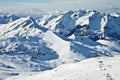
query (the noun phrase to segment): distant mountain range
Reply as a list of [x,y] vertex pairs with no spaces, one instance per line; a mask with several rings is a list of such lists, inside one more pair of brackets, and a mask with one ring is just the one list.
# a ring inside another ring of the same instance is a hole
[[24,16],[9,14],[1,14],[0,17],[0,69],[1,69],[0,73],[4,72],[5,73],[5,77],[0,77],[2,78],[6,78],[6,76],[10,76],[13,74],[9,75],[8,75],[9,70],[18,74],[19,74],[19,71],[41,71],[51,69],[56,67],[62,64],[73,63],[78,62],[84,59],[93,57],[106,56],[112,56],[120,54],[120,14],[116,12],[112,13],[104,13],[96,11],[82,10],[78,10],[74,11],[67,11],[62,13],[56,14],[43,14],[39,16],[35,17],[31,16]]

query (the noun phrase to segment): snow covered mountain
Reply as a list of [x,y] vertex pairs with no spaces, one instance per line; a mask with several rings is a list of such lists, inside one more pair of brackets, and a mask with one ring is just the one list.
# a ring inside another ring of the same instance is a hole
[[77,10],[79,11],[68,11],[64,13],[57,16],[58,17],[53,18],[50,20],[48,21],[47,19],[47,24],[44,25],[45,27],[61,34],[64,34],[65,36],[69,36],[73,34],[74,33],[76,33],[80,35],[86,36],[92,39],[93,40],[97,40],[101,38],[105,38],[107,37],[117,39],[119,39],[120,35],[119,37],[120,28],[119,30],[120,23],[119,25],[120,18],[119,14],[115,14],[111,15],[113,14],[101,13],[96,11],[92,11],[86,10],[87,11],[81,10]]
[[6,24],[13,21],[17,20],[19,17],[15,15],[11,14],[0,14],[0,24]]
[[27,75],[24,74],[17,76],[6,79],[7,80],[44,80],[42,79],[47,80],[81,80],[79,79],[84,80],[119,80],[120,78],[120,71],[119,73],[120,66],[119,68],[120,64],[120,56],[116,56],[114,57],[101,57],[93,58],[81,61],[81,62],[69,64],[65,64],[61,66],[59,66],[59,67],[49,71],[47,71],[34,75],[27,74]]
[[114,55],[118,55],[120,52],[120,15],[118,14],[113,14],[103,13],[95,11],[83,10],[79,10],[75,11],[67,11],[63,13],[57,14],[49,14],[41,15],[44,17],[40,18],[33,18],[28,16],[28,17],[22,16],[24,17],[18,17],[14,15],[8,16],[4,15],[0,17],[0,75],[1,73],[0,79],[4,79],[11,76],[16,76],[20,74],[24,74],[24,71],[32,73],[33,72],[49,70],[57,67],[63,64],[75,63],[79,62],[85,59],[95,57],[105,56],[109,56],[113,57]]

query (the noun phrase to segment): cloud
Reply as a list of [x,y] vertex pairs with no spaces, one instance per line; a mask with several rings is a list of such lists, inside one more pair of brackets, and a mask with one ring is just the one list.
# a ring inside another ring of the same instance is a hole
[[[13,6],[9,6],[11,7],[14,8],[12,7],[19,8],[40,8],[42,10],[61,10],[76,9],[95,9],[109,7],[107,6],[119,7],[120,3],[120,0],[41,0],[37,1],[39,0],[34,1],[36,0],[27,1],[27,0],[25,1],[21,0],[21,2],[16,2]],[[44,2],[41,2],[42,1]]]

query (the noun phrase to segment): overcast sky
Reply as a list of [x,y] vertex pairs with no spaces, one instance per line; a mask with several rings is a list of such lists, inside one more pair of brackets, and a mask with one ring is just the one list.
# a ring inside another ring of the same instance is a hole
[[17,9],[32,8],[40,8],[42,10],[68,10],[73,9],[71,10],[78,9],[100,9],[108,7],[112,8],[110,7],[120,8],[120,0],[0,0],[0,8],[4,9],[8,8],[6,9],[11,8]]

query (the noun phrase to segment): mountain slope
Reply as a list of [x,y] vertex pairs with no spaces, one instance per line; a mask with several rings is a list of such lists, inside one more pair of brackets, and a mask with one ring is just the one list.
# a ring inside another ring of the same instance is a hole
[[21,75],[14,77],[12,77],[5,80],[22,80],[20,79],[29,80],[42,80],[40,79],[48,80],[57,80],[55,79],[60,80],[81,80],[79,79],[84,80],[119,80],[120,78],[119,65],[120,67],[120,56],[116,56],[114,57],[103,57],[93,58],[81,61],[81,62],[71,64],[67,64],[60,66],[59,67],[49,71],[47,71],[40,73],[37,74],[32,76],[30,75],[26,75],[28,76]]
[[87,11],[81,10],[77,10],[79,11],[68,11],[64,13],[52,18],[53,19],[48,20],[46,24],[44,26],[49,29],[64,35],[66,36],[70,34],[72,30],[76,28],[78,26],[79,26],[81,27],[77,29],[74,33],[81,33],[78,35],[86,36],[87,33],[87,36],[93,40],[97,40],[101,38],[105,38],[106,39],[107,37],[117,39],[119,39],[120,35],[119,37],[119,33],[120,27],[119,29],[120,23],[119,25],[120,17],[118,13],[116,17],[116,14],[103,13],[95,11],[91,11],[85,10]]
[[32,73],[33,72],[49,70],[57,67],[64,64],[75,63],[79,62],[85,59],[96,57],[105,56],[109,56],[113,57],[116,55],[120,54],[120,42],[119,38],[120,26],[119,22],[120,20],[120,16],[113,15],[105,13],[98,12],[96,11],[82,10],[79,10],[75,11],[68,11],[61,14],[49,15],[41,15],[45,17],[38,19],[40,20],[30,17],[20,17],[20,18],[4,24],[0,22],[0,74],[2,74],[1,79],[4,79],[8,77],[13,76],[24,74],[24,71]]

